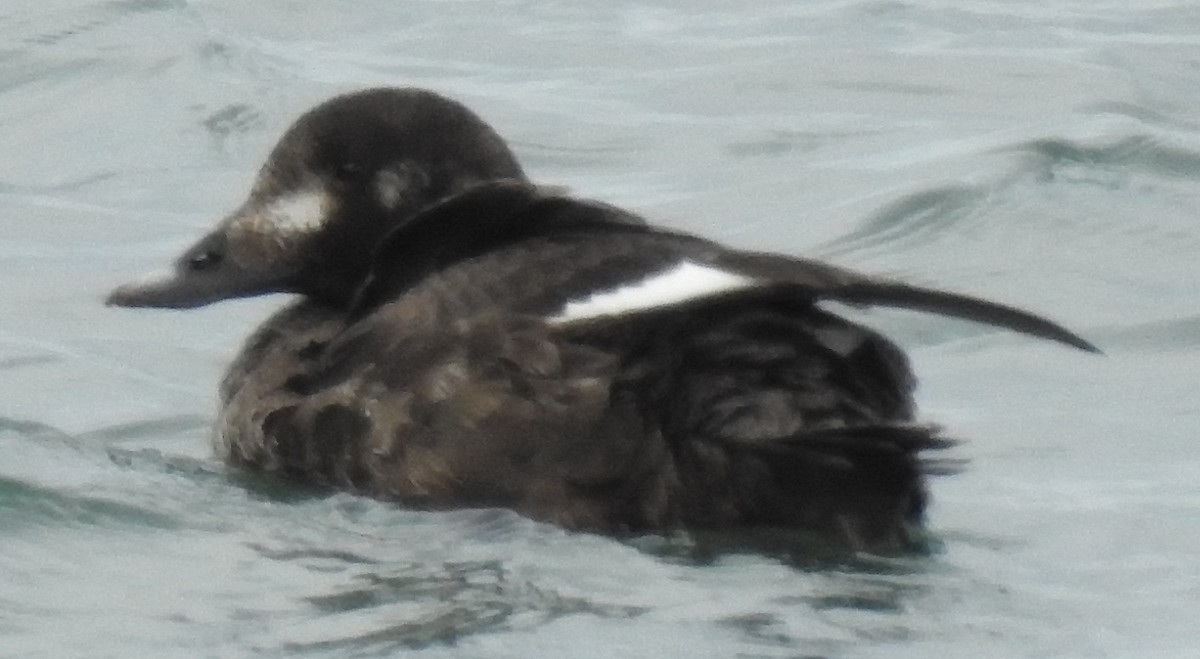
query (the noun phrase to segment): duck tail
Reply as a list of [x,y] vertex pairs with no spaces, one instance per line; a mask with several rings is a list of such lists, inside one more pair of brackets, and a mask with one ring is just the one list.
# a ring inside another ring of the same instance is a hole
[[830,538],[838,538],[851,549],[865,551],[893,551],[911,548],[915,541],[913,533],[920,527],[928,497],[925,481],[927,476],[948,475],[962,471],[964,459],[927,457],[926,452],[938,452],[955,446],[960,442],[944,435],[939,426],[904,422],[807,429],[785,438],[739,443],[736,450],[753,462],[765,466],[766,482],[771,482],[769,501],[761,497],[766,490],[750,487],[753,507],[787,526],[808,528]]

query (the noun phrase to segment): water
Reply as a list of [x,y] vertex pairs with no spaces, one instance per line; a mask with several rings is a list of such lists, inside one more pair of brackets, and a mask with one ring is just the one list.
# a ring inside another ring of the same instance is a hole
[[[1200,359],[1200,9],[1186,2],[936,2],[616,2],[425,1],[360,3],[210,0],[59,0],[0,11],[0,407],[0,656],[415,656],[1012,657],[1193,657],[1200,600],[1200,403],[1196,393]],[[864,315],[912,350],[923,412],[967,439],[968,472],[935,482],[930,526],[941,549],[928,556],[834,564],[792,564],[767,555],[735,554],[699,561],[680,555],[681,539],[625,543],[543,527],[502,512],[418,513],[344,495],[313,496],[238,477],[210,458],[207,441],[218,377],[242,338],[280,299],[232,302],[185,314],[105,309],[99,301],[112,285],[163,263],[241,199],[268,148],[300,111],[337,92],[383,83],[432,87],[469,103],[510,139],[532,175],[734,244],[821,256],[840,264],[1012,302],[1051,315],[1106,349],[1101,358],[958,322],[892,311]]]

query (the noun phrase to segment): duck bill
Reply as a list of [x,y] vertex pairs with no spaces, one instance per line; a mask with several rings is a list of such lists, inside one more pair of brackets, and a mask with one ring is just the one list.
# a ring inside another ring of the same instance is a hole
[[106,301],[109,306],[185,309],[202,306],[225,299],[250,296],[274,291],[280,288],[279,278],[270,276],[264,271],[256,271],[241,267],[227,256],[223,232],[216,232],[202,239],[186,251],[169,269],[149,274],[135,281],[119,286],[111,292]]
[[293,246],[278,236],[246,228],[262,226],[262,212],[256,208],[242,210],[231,216],[212,232],[187,249],[168,269],[148,275],[114,289],[105,303],[111,306],[172,308],[189,308],[207,305],[217,301],[286,291],[296,269]]
[[201,306],[225,299],[296,290],[296,285],[306,268],[304,255],[310,251],[312,239],[324,226],[332,208],[332,199],[320,185],[312,184],[299,190],[280,194],[257,193],[215,229],[184,252],[167,271],[154,274],[116,288],[107,299],[108,305],[128,307],[188,308]]
[[106,304],[110,306],[156,308],[174,308],[179,309],[199,307],[225,298],[221,287],[212,282],[202,282],[184,272],[168,270],[149,274],[138,280],[121,285],[112,291],[106,299]]

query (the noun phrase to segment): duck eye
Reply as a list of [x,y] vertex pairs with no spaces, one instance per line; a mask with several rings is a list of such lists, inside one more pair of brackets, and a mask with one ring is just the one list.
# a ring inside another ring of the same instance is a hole
[[221,261],[223,257],[221,253],[214,250],[205,250],[192,256],[188,260],[188,266],[195,271],[202,271],[210,269],[218,265]]
[[352,161],[346,161],[335,166],[334,174],[342,181],[351,182],[361,180],[365,172],[365,166],[358,162]]

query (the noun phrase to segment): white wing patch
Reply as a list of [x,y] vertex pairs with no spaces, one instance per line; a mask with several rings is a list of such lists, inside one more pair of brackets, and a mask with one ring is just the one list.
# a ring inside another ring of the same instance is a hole
[[594,292],[588,297],[568,302],[558,315],[548,319],[553,323],[567,323],[601,317],[632,313],[679,304],[693,300],[756,286],[760,281],[751,277],[688,261],[682,261],[670,269],[654,273],[641,280],[614,289]]
[[328,196],[323,190],[310,188],[291,193],[272,201],[265,209],[265,218],[275,230],[284,233],[311,233],[319,230],[327,218],[327,208]]

